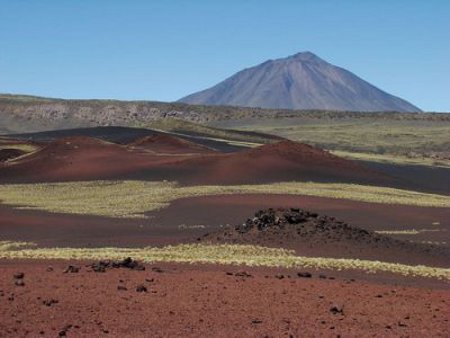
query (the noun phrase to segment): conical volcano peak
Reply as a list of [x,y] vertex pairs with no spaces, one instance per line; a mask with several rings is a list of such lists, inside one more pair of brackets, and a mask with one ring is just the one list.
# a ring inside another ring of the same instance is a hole
[[292,55],[287,58],[289,59],[293,59],[305,62],[325,62],[325,61],[313,53],[308,51],[304,51],[306,52],[300,52]]
[[383,111],[416,112],[421,110],[403,99],[389,94],[370,84],[349,71],[331,64],[309,51],[305,51],[286,57],[268,61],[240,72],[210,88],[184,97],[179,101],[192,104],[223,105],[280,109],[309,109],[355,111]]

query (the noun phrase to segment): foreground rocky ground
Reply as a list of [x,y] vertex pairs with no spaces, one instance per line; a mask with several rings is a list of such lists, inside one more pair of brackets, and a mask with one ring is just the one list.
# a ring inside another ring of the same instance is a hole
[[377,336],[446,337],[450,336],[450,289],[444,284],[435,285],[407,286],[415,283],[414,279],[405,284],[400,277],[395,281],[353,279],[340,273],[217,266],[160,264],[142,266],[129,261],[117,263],[106,262],[18,261],[0,261],[0,337],[55,337],[59,336],[78,337],[108,336],[112,337],[185,336],[254,337],[305,336],[348,337]]

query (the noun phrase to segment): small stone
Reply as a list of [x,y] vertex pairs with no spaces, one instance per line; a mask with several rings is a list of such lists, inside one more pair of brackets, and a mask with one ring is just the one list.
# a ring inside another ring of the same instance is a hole
[[47,299],[49,300],[44,300],[43,303],[44,305],[49,307],[53,305],[54,304],[60,303],[59,302],[59,301],[55,299]]
[[242,272],[238,272],[234,274],[237,277],[251,277],[253,276],[245,271],[240,271]]
[[332,312],[334,314],[343,314],[343,307],[339,305],[336,304],[334,305],[330,308],[330,312]]
[[140,286],[139,284],[136,288],[136,291],[139,292],[147,292],[147,290],[146,286],[145,286],[141,284]]
[[24,274],[23,272],[18,272],[14,274],[14,278],[17,279],[23,279],[25,275]]
[[64,271],[64,273],[78,273],[80,269],[79,267],[71,265],[69,265]]
[[296,275],[298,275],[298,277],[303,278],[311,278],[312,276],[312,274],[308,272],[300,272]]
[[25,284],[23,280],[24,279],[20,279],[16,280],[14,284],[17,286],[25,286]]

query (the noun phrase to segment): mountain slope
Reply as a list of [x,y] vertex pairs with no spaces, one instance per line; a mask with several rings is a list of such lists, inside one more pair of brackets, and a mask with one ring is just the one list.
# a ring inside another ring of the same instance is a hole
[[178,101],[191,104],[224,105],[271,108],[340,110],[353,111],[385,111],[416,112],[421,110],[408,102],[385,92],[377,88],[348,71],[328,63],[312,53],[308,52],[303,52],[282,59],[270,60],[258,65],[239,72],[222,82],[210,88],[185,97]]

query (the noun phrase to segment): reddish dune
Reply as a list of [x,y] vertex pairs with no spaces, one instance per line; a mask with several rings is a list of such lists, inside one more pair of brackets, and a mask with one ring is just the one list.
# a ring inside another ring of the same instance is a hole
[[205,146],[177,137],[169,135],[156,135],[152,136],[148,136],[138,139],[128,145],[136,148],[141,148],[159,153],[181,154],[190,153],[209,153],[214,151],[214,150]]
[[307,180],[336,181],[368,183],[379,183],[388,184],[391,180],[388,176],[367,168],[353,161],[344,159],[331,154],[326,151],[301,143],[286,140],[277,143],[265,145],[256,148],[234,153],[203,156],[177,163],[191,174],[183,178],[189,183],[211,183],[225,184],[258,183],[297,180],[303,181]]
[[1,177],[18,181],[57,181],[106,178],[116,178],[145,168],[157,166],[168,159],[161,156],[156,156],[137,150],[132,150],[127,147],[89,137],[70,137],[51,142],[40,150],[11,163],[2,169]]
[[295,180],[300,181],[332,181],[366,183],[389,185],[393,180],[387,176],[367,168],[353,161],[340,158],[320,149],[292,141],[284,141],[234,153],[216,153],[203,146],[171,136],[157,136],[138,140],[131,146],[124,146],[89,137],[73,137],[65,138],[49,143],[40,150],[0,168],[0,177],[5,181],[59,181],[93,179],[112,179],[131,178],[153,180],[175,180],[185,184],[221,184],[264,183]]

